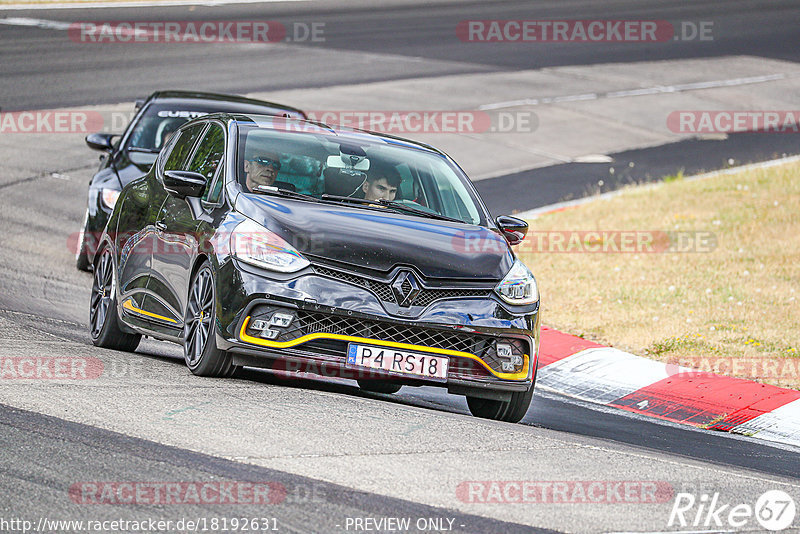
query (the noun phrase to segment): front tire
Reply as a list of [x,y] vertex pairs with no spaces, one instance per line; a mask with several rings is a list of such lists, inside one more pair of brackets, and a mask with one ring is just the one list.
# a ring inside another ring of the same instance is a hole
[[117,312],[116,287],[116,282],[111,252],[107,247],[99,255],[95,264],[90,304],[90,333],[93,344],[100,347],[131,352],[135,350],[141,340],[141,335],[126,333],[121,329]]
[[215,331],[216,325],[216,298],[214,277],[210,264],[206,261],[201,266],[193,277],[190,286],[184,323],[184,355],[187,366],[192,373],[199,376],[216,377],[228,377],[233,375],[238,368],[232,362],[232,355],[217,348]]
[[531,403],[534,391],[533,384],[528,391],[512,393],[510,401],[503,401],[467,396],[467,402],[470,412],[477,417],[515,423],[519,422],[525,416]]
[[87,272],[91,270],[91,265],[87,251],[86,238],[88,227],[89,210],[87,209],[84,219],[82,229],[79,235],[78,242],[78,246],[76,254],[76,266],[78,270]]

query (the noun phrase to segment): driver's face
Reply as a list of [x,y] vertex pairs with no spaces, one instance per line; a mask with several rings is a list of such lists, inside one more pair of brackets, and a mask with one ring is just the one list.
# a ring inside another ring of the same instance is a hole
[[244,163],[244,169],[246,176],[246,182],[247,188],[251,191],[255,191],[258,186],[270,186],[274,184],[277,174],[277,170],[272,166],[267,164],[263,164],[253,161],[246,161]]
[[381,178],[374,181],[367,181],[363,184],[362,189],[365,194],[365,199],[373,201],[384,200],[392,201],[395,199],[397,192],[397,187],[390,185],[385,178]]

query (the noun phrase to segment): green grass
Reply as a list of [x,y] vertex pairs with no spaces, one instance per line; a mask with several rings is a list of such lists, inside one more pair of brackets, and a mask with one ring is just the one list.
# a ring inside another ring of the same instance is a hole
[[800,358],[800,212],[800,163],[688,181],[681,171],[655,187],[631,187],[615,197],[596,200],[576,208],[546,215],[531,221],[531,232],[612,231],[670,232],[671,238],[702,235],[712,237],[717,245],[700,252],[639,252],[619,253],[575,251],[554,253],[549,249],[536,250],[535,239],[518,247],[518,253],[537,277],[542,295],[542,315],[545,324],[641,355],[666,361],[678,361],[718,370],[714,362],[734,358],[780,368],[776,376],[758,376],[757,372],[742,371],[746,366],[735,366],[740,376],[800,389],[800,371],[785,361]]

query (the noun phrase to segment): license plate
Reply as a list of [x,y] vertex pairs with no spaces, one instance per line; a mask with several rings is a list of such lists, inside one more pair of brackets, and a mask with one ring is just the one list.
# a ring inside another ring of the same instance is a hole
[[348,366],[367,368],[390,372],[423,377],[436,380],[446,380],[449,361],[448,357],[435,356],[427,353],[411,352],[391,348],[354,344],[350,343],[348,347],[348,357],[347,362]]

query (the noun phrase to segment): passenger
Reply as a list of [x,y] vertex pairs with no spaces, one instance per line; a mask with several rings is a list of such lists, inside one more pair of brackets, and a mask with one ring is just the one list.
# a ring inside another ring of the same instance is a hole
[[252,157],[244,161],[245,183],[248,190],[256,193],[259,186],[274,186],[278,172],[281,167],[280,159],[275,153],[264,153],[260,155]]
[[361,187],[365,199],[373,201],[384,200],[391,201],[395,200],[402,178],[395,168],[391,167],[382,167],[371,170]]

